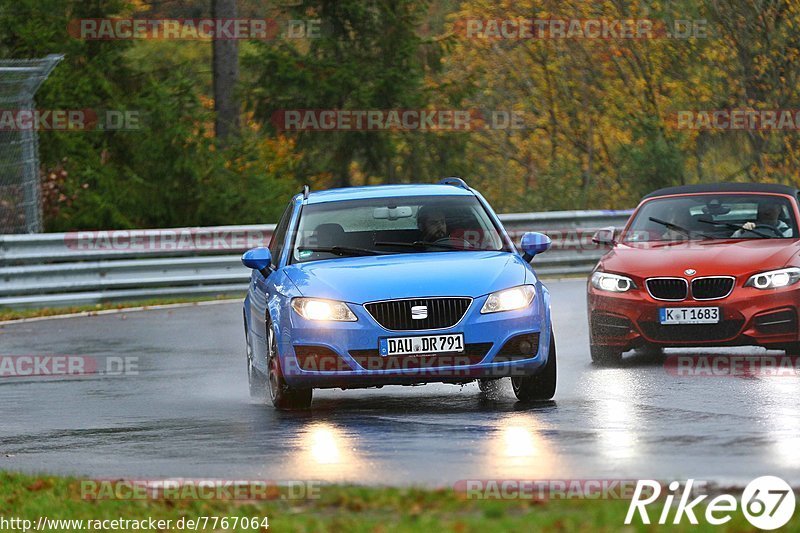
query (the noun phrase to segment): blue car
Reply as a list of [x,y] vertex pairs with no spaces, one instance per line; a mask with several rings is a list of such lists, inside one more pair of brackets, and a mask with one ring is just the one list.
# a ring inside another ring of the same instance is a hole
[[270,399],[277,409],[310,408],[313,388],[357,388],[437,382],[461,384],[478,380],[482,391],[490,390],[501,377],[511,377],[513,390],[520,401],[550,400],[556,389],[556,349],[552,331],[549,293],[528,263],[551,246],[547,235],[526,232],[519,252],[484,197],[459,178],[447,178],[436,184],[392,185],[344,188],[310,193],[307,187],[291,199],[274,231],[270,246],[246,251],[241,261],[253,271],[243,309],[250,395]]

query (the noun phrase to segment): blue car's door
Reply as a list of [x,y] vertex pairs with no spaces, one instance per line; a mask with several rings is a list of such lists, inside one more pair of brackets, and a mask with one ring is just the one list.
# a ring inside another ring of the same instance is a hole
[[254,364],[262,372],[266,371],[267,336],[266,329],[269,314],[268,307],[270,301],[277,296],[275,284],[280,266],[288,229],[292,218],[294,202],[290,202],[277,225],[269,246],[273,264],[270,268],[271,273],[266,277],[259,271],[253,269],[248,291],[250,308],[248,328],[252,335],[251,339],[254,355]]

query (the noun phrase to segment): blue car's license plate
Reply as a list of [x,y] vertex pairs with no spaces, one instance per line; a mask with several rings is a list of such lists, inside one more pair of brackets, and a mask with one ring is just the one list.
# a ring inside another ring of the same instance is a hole
[[460,333],[456,334],[430,335],[423,336],[405,337],[383,338],[379,340],[379,351],[382,356],[401,355],[420,355],[447,352],[463,352],[464,348],[463,334]]

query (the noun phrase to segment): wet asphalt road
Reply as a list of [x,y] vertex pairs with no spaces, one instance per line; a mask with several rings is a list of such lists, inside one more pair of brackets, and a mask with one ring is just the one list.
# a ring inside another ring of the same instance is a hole
[[[0,469],[62,473],[96,477],[199,477],[286,480],[306,479],[377,484],[449,485],[460,479],[514,478],[543,479],[613,478],[696,479],[739,484],[765,474],[779,475],[794,485],[800,481],[800,379],[796,377],[675,377],[664,370],[663,359],[632,354],[619,368],[597,368],[589,361],[583,280],[550,281],[559,354],[559,381],[556,402],[532,407],[517,403],[506,379],[498,392],[486,396],[474,384],[317,391],[310,413],[282,413],[250,400],[247,393],[240,304],[225,304],[14,324],[0,327],[0,355],[69,354],[97,356],[138,356],[139,375],[68,378],[0,378]],[[766,353],[759,349],[735,349],[742,353]]]

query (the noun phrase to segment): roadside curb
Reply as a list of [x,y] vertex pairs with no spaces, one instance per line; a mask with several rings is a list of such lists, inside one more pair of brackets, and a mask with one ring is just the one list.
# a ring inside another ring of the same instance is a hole
[[242,298],[232,298],[234,299],[214,300],[195,302],[189,302],[169,304],[153,305],[100,310],[96,311],[85,311],[77,313],[26,318],[0,321],[0,326],[15,324],[37,322],[51,320],[98,316],[134,312],[180,308],[198,306],[203,306],[241,302]]

